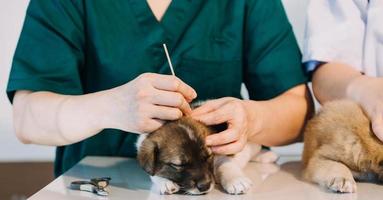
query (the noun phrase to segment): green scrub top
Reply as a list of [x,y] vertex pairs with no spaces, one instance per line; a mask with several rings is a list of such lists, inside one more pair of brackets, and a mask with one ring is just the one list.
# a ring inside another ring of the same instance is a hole
[[[70,95],[80,95],[108,89],[127,83],[142,73],[149,72],[171,74],[162,45],[167,44],[177,76],[196,90],[200,100],[212,99],[229,96],[240,98],[241,82],[246,84],[251,100],[264,100],[272,98],[293,87],[308,81],[301,66],[301,55],[291,28],[280,0],[173,0],[161,22],[157,21],[145,0],[95,0],[91,1],[81,0],[74,1],[62,0],[31,0],[26,15],[24,24],[15,54],[7,88],[8,96],[11,102],[16,90],[47,91]],[[71,145],[58,147],[56,151],[55,174],[60,175],[86,156],[93,155],[134,157],[136,153],[135,144],[138,135],[117,130],[107,129],[92,137]]]

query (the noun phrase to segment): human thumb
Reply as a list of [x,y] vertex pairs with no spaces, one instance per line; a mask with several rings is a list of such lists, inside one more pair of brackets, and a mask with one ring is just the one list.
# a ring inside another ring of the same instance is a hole
[[383,142],[383,116],[381,115],[379,115],[375,117],[372,120],[372,128],[374,133],[378,138],[380,140]]

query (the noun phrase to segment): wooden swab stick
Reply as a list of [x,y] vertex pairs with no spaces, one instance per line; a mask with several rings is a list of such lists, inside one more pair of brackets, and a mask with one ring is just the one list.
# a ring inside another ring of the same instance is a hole
[[172,75],[175,76],[175,74],[172,63],[170,58],[166,44],[164,42],[163,47],[165,52],[169,65],[169,66],[171,70]]

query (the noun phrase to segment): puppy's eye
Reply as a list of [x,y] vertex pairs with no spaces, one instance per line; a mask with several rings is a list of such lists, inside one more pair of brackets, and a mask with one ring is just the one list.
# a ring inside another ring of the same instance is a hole
[[182,164],[168,163],[169,166],[177,170],[179,170],[183,168],[185,166]]

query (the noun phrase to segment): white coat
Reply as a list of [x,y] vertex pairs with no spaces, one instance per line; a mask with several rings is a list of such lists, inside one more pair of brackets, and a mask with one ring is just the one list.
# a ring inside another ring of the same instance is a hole
[[309,4],[307,16],[306,32],[304,41],[303,58],[303,62],[316,61],[326,62],[335,61],[346,63],[354,67],[367,75],[374,76],[383,76],[383,0],[311,0]]

